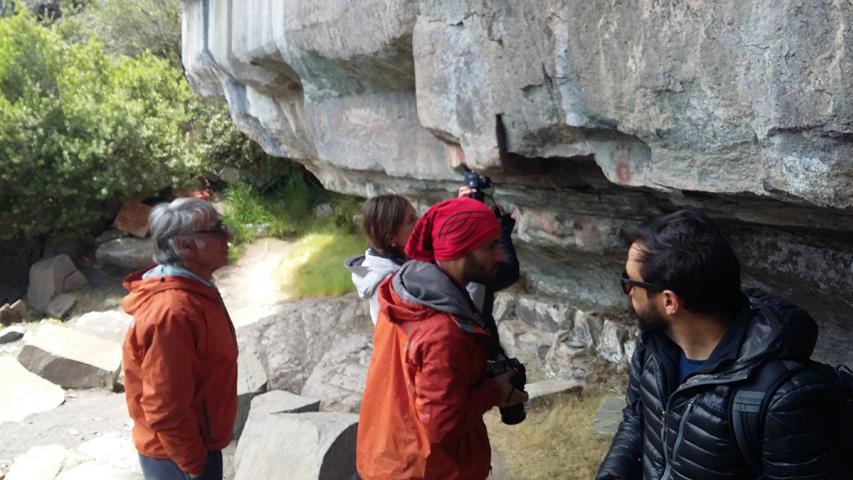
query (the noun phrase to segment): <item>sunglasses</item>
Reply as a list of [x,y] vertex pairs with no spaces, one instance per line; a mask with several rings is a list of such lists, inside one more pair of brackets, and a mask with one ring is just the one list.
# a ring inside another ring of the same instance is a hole
[[667,288],[656,284],[635,280],[630,279],[626,271],[623,271],[622,276],[620,279],[620,284],[624,293],[628,296],[633,288],[637,287],[645,289],[651,292],[659,292],[667,289]]
[[218,221],[211,229],[205,230],[196,231],[193,233],[200,234],[213,234],[225,236],[229,236],[231,235],[230,231],[226,225],[222,221]]

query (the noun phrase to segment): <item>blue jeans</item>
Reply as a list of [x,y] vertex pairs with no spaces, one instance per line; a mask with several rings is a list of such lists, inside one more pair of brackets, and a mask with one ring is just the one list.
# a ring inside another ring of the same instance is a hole
[[[144,480],[190,480],[190,475],[180,469],[178,465],[170,459],[164,459],[154,458],[139,454],[139,459],[143,474]],[[223,471],[222,456],[221,451],[209,451],[205,463],[204,471],[200,479],[207,480],[221,480]]]

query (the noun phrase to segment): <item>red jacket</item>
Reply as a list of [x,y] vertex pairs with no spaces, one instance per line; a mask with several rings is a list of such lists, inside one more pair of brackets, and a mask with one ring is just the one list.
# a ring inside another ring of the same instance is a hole
[[124,309],[135,318],[125,337],[123,350],[126,396],[129,413],[134,422],[133,437],[137,450],[144,455],[156,458],[170,458],[182,469],[193,474],[201,474],[208,450],[220,450],[230,443],[236,414],[237,346],[234,328],[217,291],[195,280],[178,276],[141,279],[141,271],[126,277],[124,285],[131,292],[123,301]]
[[490,446],[482,415],[499,402],[500,387],[485,375],[487,336],[483,330],[467,331],[460,327],[458,317],[423,305],[403,300],[388,278],[378,290],[380,308],[375,332],[374,345],[361,407],[357,438],[356,468],[364,480],[393,479],[456,479],[473,480],[487,478],[490,468]]

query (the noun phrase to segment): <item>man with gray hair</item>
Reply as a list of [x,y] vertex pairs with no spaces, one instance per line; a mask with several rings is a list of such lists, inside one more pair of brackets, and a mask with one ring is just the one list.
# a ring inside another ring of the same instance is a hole
[[129,413],[134,422],[133,436],[145,480],[222,479],[222,449],[230,443],[236,414],[237,344],[233,326],[218,291],[211,282],[211,273],[228,263],[228,243],[230,236],[220,217],[209,202],[193,198],[180,198],[154,207],[149,217],[149,226],[155,245],[154,266],[127,276],[124,285],[130,293],[123,301],[124,310],[135,318],[122,343],[126,396]]

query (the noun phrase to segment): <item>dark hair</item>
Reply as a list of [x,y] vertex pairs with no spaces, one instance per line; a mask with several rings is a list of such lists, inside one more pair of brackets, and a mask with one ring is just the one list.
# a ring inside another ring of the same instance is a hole
[[362,207],[362,228],[372,247],[380,253],[387,256],[401,259],[405,258],[404,245],[392,246],[393,238],[405,221],[407,211],[411,204],[404,196],[393,194],[386,194],[373,197],[367,200]]
[[703,213],[691,210],[682,210],[673,213],[657,217],[641,225],[631,236],[633,241],[638,242],[641,252],[640,259],[640,272],[644,281],[660,285],[675,292],[683,301],[686,309],[698,313],[735,312],[742,300],[740,270],[740,263],[732,247],[718,227]]

